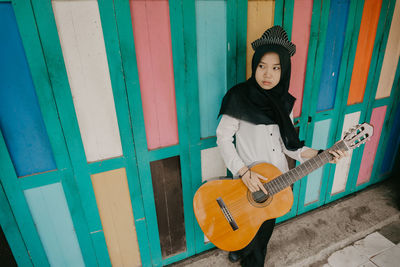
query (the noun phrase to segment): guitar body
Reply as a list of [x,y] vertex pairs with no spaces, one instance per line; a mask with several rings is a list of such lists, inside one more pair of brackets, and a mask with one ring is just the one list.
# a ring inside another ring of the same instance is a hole
[[221,249],[229,251],[235,251],[244,248],[253,239],[261,225],[264,221],[282,216],[288,212],[291,208],[293,203],[293,194],[290,187],[291,184],[298,180],[332,160],[331,150],[340,150],[345,151],[356,148],[363,144],[371,138],[373,134],[373,127],[367,123],[364,123],[351,128],[345,133],[344,138],[331,147],[287,172],[283,175],[279,169],[271,164],[265,163],[261,163],[251,167],[251,170],[269,179],[263,188],[268,188],[268,196],[261,192],[251,193],[240,179],[233,180],[231,179],[210,181],[202,185],[195,194],[193,202],[195,215],[202,230],[209,240],[215,245]]
[[[207,182],[201,186],[195,194],[193,203],[195,215],[202,230],[208,239],[216,246],[223,250],[230,251],[234,251],[244,248],[253,239],[261,225],[264,221],[282,216],[288,212],[291,208],[293,203],[293,194],[290,186],[283,190],[275,194],[262,203],[257,203],[253,198],[251,193],[240,179],[226,179],[222,180],[216,180]],[[265,163],[261,163],[252,167],[251,170],[262,175],[270,181],[281,175],[280,169],[271,164]]]

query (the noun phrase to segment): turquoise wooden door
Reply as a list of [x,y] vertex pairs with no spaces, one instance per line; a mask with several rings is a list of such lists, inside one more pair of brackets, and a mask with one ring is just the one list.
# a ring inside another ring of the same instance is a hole
[[396,1],[322,1],[314,1],[313,9],[322,11],[313,13],[311,27],[319,25],[319,32],[311,33],[308,55],[315,63],[313,67],[307,66],[305,97],[311,101],[303,101],[303,111],[307,111],[308,119],[303,116],[299,119],[307,122],[306,145],[319,149],[326,149],[342,138],[345,132],[353,126],[363,122],[368,122],[374,126],[374,135],[369,143],[353,151],[337,165],[329,164],[302,179],[299,200],[298,215],[363,188],[379,180],[379,175],[376,171],[381,156],[376,150],[384,151],[386,139],[383,126],[389,119],[393,120],[394,115],[387,114],[390,109],[392,114],[397,103],[397,96],[398,70],[396,73],[397,61],[395,64],[388,92],[384,97],[379,98],[377,93],[383,80],[379,78],[383,66],[382,61],[385,54],[389,53],[391,44],[386,48],[389,32],[395,29],[392,23],[392,18]]
[[[44,58],[30,1],[0,1],[1,35],[7,42],[1,42],[1,100],[0,167],[3,203],[6,196],[19,230],[2,226],[11,240],[12,248],[18,264],[26,266],[33,265],[42,266],[62,264],[80,266],[96,264],[97,260],[88,231],[74,178],[51,90],[51,84],[46,71],[47,67]],[[20,245],[22,236],[25,246]],[[8,221],[13,221],[13,217],[8,217]]]

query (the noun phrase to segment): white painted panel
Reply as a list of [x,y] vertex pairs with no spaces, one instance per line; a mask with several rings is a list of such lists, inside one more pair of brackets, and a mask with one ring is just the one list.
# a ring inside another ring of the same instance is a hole
[[[347,152],[347,157],[341,159],[336,165],[333,183],[331,193],[333,195],[337,193],[342,192],[345,190],[347,182],[350,167],[353,151],[351,150]],[[344,137],[344,133],[354,126],[358,124],[360,116],[360,112],[356,112],[345,115],[344,122],[342,130],[341,139]]]
[[215,148],[204,149],[206,150],[201,150],[201,159],[202,177],[202,181],[205,181],[211,178],[222,177],[226,176],[227,174],[226,167],[223,160],[217,147],[213,147]]
[[68,77],[83,143],[87,159],[90,162],[121,156],[122,152],[120,137],[117,120],[106,53],[97,0],[90,0],[88,1],[53,1],[52,4],[55,17]]
[[[213,147],[215,148],[204,149],[206,150],[201,150],[201,154],[202,176],[202,180],[203,182],[211,178],[222,177],[228,176],[227,175],[227,169],[223,160],[220,154],[218,147]],[[206,244],[210,242],[208,238],[204,235],[204,243]]]

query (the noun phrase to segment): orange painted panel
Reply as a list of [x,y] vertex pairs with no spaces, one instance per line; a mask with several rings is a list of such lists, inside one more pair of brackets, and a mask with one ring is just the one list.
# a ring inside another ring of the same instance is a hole
[[307,58],[309,41],[311,22],[312,13],[313,1],[305,0],[296,0],[294,3],[294,8],[292,32],[292,40],[296,45],[296,54],[292,58],[292,71],[289,92],[297,99],[293,109],[293,114],[295,118],[301,115],[302,102],[306,70]]
[[246,64],[246,76],[248,79],[251,75],[251,63],[252,57],[254,52],[251,46],[251,42],[257,39],[263,34],[265,30],[273,26],[274,25],[274,21],[275,1],[273,0],[260,1],[254,0],[249,0],[248,2],[248,6],[247,37],[247,41]]
[[131,1],[130,4],[135,45],[139,78],[148,148],[151,149],[173,145],[178,143],[178,132],[176,108],[173,66],[169,8],[168,0],[151,1],[147,0]]
[[352,75],[347,104],[349,105],[362,102],[364,96],[373,49],[381,7],[382,5],[382,0],[365,0],[357,46]]

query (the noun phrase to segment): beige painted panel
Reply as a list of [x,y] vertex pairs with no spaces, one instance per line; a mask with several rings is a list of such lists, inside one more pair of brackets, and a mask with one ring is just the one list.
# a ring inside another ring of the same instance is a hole
[[125,169],[119,169],[97,174],[91,176],[93,186],[97,204],[102,224],[110,259],[113,266],[140,266],[141,263],[136,231],[134,222],[134,218],[132,210],[131,201]]
[[201,159],[202,177],[202,181],[205,181],[211,178],[222,177],[226,176],[227,174],[226,167],[223,160],[217,147],[213,147],[215,148],[212,148],[201,150]]
[[103,36],[98,4],[95,0],[87,1],[53,1],[52,4],[63,55],[81,135],[87,159],[90,162],[121,156],[122,152],[120,137],[117,120],[107,58]]
[[247,37],[247,41],[246,64],[246,76],[248,79],[251,75],[251,62],[254,52],[251,46],[252,42],[260,37],[265,31],[267,29],[273,26],[274,22],[275,0],[269,0],[259,1],[250,0],[248,2],[248,6]]
[[376,96],[375,98],[378,99],[383,98],[391,96],[390,95],[394,80],[398,62],[400,54],[400,0],[397,0],[396,3],[393,16],[387,44],[383,62],[379,81]]
[[[343,192],[346,188],[351,161],[353,152],[352,150],[347,151],[347,156],[339,161],[336,165],[335,173],[332,187],[331,194],[333,195],[337,193]],[[341,139],[343,139],[345,132],[351,128],[359,123],[360,116],[360,112],[353,112],[355,113],[346,114],[345,117],[343,126],[342,131]]]

